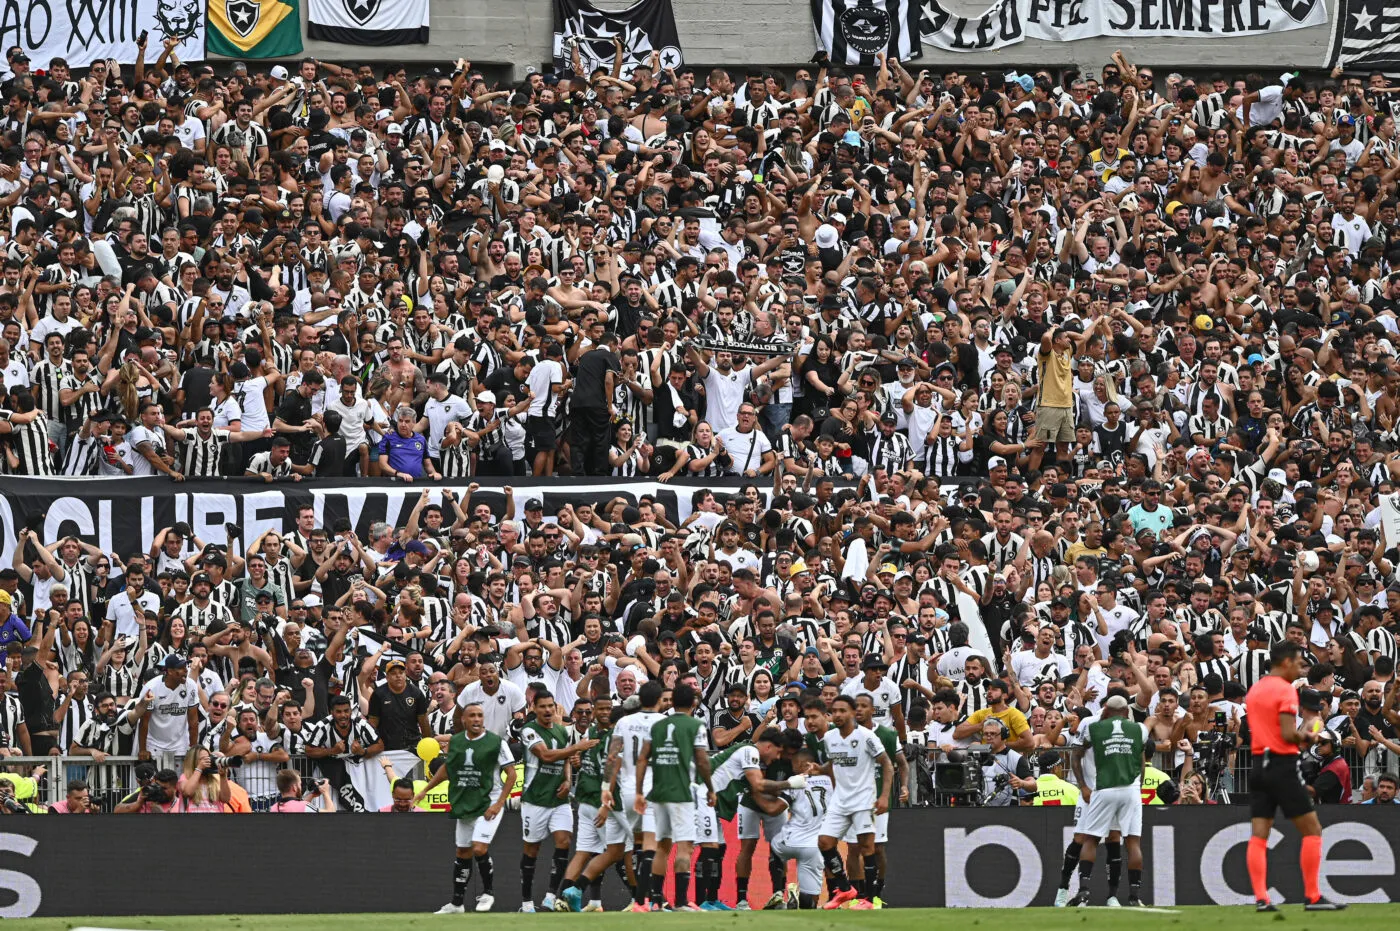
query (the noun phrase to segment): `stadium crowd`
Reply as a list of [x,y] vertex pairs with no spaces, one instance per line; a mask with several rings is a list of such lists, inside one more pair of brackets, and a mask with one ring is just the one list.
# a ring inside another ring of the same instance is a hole
[[[686,696],[711,756],[757,747],[765,779],[742,787],[740,878],[794,763],[838,717],[872,727],[890,763],[893,802],[1017,805],[1074,798],[1079,737],[1115,695],[1149,728],[1153,801],[1212,804],[1242,790],[1250,728],[1243,701],[1281,640],[1304,648],[1300,700],[1318,802],[1395,803],[1400,587],[1386,503],[1400,468],[1400,220],[1400,92],[1378,75],[1161,77],[1118,54],[1096,74],[913,72],[890,60],[863,71],[816,62],[791,74],[630,68],[533,74],[518,86],[491,85],[466,61],[436,68],[185,64],[164,50],[152,65],[38,69],[12,48],[0,136],[0,209],[8,217],[0,308],[0,468],[13,475],[239,477],[286,483],[355,475],[434,484],[402,526],[319,526],[310,507],[243,547],[168,526],[134,559],[24,529],[0,578],[0,754],[91,757],[65,767],[66,811],[395,810],[446,806],[417,745],[487,732],[562,800],[599,807],[609,728]],[[545,509],[540,499],[473,505],[474,477],[649,476],[690,499],[684,520],[651,495]],[[526,834],[555,834],[558,902],[584,865],[568,862],[569,808],[523,785],[525,804],[548,809]],[[18,767],[0,782],[0,811],[34,807],[35,782],[60,773]],[[107,757],[142,757],[129,780]]]

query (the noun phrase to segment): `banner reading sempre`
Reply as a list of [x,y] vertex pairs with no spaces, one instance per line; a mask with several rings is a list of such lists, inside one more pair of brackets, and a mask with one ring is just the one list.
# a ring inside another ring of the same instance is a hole
[[179,39],[175,52],[182,61],[204,60],[204,0],[106,0],[100,3],[65,0],[27,0],[21,5],[7,5],[0,21],[0,46],[25,49],[36,69],[47,69],[52,58],[64,58],[71,67],[85,67],[98,60],[113,59],[126,65],[135,62],[138,36],[148,33],[147,52],[153,55],[165,39]]
[[1064,42],[1095,37],[1124,38],[1145,37],[1232,38],[1281,32],[1328,23],[1325,0],[999,0],[976,16],[958,16],[947,9],[937,0],[923,0],[919,30],[922,43],[945,51],[974,52],[1010,46],[1029,38]]
[[379,47],[402,44],[426,44],[429,40],[429,0],[310,0],[308,10],[308,38],[347,44]]

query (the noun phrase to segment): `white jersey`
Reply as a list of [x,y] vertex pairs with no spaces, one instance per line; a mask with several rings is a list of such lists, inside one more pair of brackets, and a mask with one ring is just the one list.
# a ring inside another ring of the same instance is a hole
[[153,700],[149,703],[150,719],[148,734],[148,749],[152,751],[183,753],[190,748],[188,710],[198,705],[197,687],[192,683],[183,682],[173,688],[167,686],[162,677],[150,682],[146,689],[153,694]]
[[741,746],[728,756],[720,766],[712,773],[711,784],[717,793],[722,791],[735,782],[740,782],[747,786],[747,771],[756,770],[762,773],[762,763],[756,747],[751,744]]
[[[652,726],[666,716],[657,712],[640,711],[626,716],[613,729],[613,738],[622,740],[621,759],[617,777],[618,797],[624,800],[632,798],[636,793],[636,766],[643,744],[650,739]],[[646,795],[651,789],[651,773],[649,770],[641,794]]]
[[804,789],[787,791],[789,819],[780,836],[788,846],[796,848],[816,847],[829,800],[833,792],[833,782],[828,776],[808,776]]
[[1095,785],[1095,778],[1096,772],[1093,754],[1091,750],[1088,733],[1090,725],[1099,719],[1099,715],[1089,715],[1081,721],[1073,736],[1073,746],[1078,749],[1071,752],[1081,752],[1081,769],[1084,779],[1083,785],[1088,787],[1092,791]]
[[890,708],[903,700],[899,687],[888,678],[884,676],[873,689],[865,687],[863,677],[848,679],[841,685],[841,694],[848,696],[854,700],[863,695],[869,696],[873,703],[873,724],[894,727]]
[[879,759],[884,753],[884,748],[872,730],[857,724],[848,736],[842,736],[837,728],[829,728],[823,737],[827,757],[833,768],[833,791],[828,807],[833,812],[844,815],[873,810],[877,798],[875,780]]

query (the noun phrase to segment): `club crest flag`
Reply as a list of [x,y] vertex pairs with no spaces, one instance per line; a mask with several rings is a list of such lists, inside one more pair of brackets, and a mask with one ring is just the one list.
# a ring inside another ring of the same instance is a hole
[[379,47],[406,44],[426,44],[429,40],[429,0],[308,0],[308,38],[354,45]]
[[298,0],[208,0],[207,51],[212,54],[238,58],[260,59],[288,57],[300,54],[303,48]]

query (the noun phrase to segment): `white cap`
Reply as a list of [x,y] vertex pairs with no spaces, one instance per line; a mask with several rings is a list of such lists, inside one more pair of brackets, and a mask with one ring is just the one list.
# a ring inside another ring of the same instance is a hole
[[499,139],[492,139],[489,144],[489,151],[507,151],[508,147],[505,142]]
[[276,65],[271,68],[270,73],[270,78],[277,80],[288,80],[288,71],[284,66]]
[[841,213],[837,212],[832,214],[829,219],[830,223],[835,224],[839,223],[844,224],[848,222],[847,218]]
[[385,108],[377,111],[374,118],[376,122],[391,119],[393,114],[390,109]]
[[476,400],[478,403],[487,404],[485,403],[494,404],[498,402],[493,392],[485,390],[483,390],[476,395]]
[[321,597],[314,593],[309,593],[302,599],[307,608],[312,608],[319,607],[322,603],[320,598]]
[[998,456],[993,456],[988,461],[988,470],[1000,467],[1006,467],[1008,464],[1005,458]]
[[829,224],[822,224],[816,230],[814,236],[814,242],[820,248],[827,249],[834,248],[839,242],[839,233],[834,227]]
[[1268,471],[1267,478],[1283,484],[1287,484],[1287,476],[1285,471],[1281,468],[1275,468]]
[[386,135],[403,134],[403,128],[401,124],[397,123],[390,123],[386,129]]

